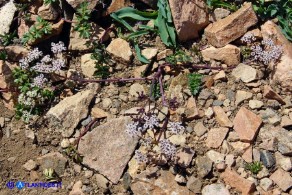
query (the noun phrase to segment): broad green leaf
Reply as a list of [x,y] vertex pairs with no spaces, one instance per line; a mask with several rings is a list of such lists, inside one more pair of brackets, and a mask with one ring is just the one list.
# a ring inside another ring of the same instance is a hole
[[139,20],[146,21],[151,19],[155,19],[157,16],[157,12],[146,12],[140,11],[130,7],[125,7],[115,12],[115,13],[120,19],[123,18],[131,18],[135,20]]
[[134,31],[132,27],[130,27],[132,26],[128,24],[130,23],[128,23],[124,20],[119,18],[117,14],[116,13],[112,13],[110,16],[117,21],[124,25],[128,30],[133,31]]
[[137,31],[132,33],[128,36],[126,38],[127,40],[134,39],[135,38],[149,33],[149,30],[139,30],[141,31]]
[[141,51],[137,43],[134,43],[134,47],[138,58],[140,62],[141,61],[143,63],[148,63],[146,64],[150,63],[141,53]]

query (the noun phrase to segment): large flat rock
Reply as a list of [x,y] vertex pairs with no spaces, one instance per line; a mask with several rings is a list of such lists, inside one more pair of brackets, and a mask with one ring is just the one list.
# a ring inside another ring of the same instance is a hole
[[105,176],[115,184],[118,182],[133,153],[138,142],[138,139],[134,139],[129,136],[125,131],[127,123],[131,122],[131,117],[121,117],[123,118],[113,119],[106,123],[93,129],[93,130],[85,135],[81,140],[79,144],[78,152],[83,156],[83,164],[97,171],[101,174]]
[[234,13],[230,15],[225,18],[211,24],[205,29],[205,34],[210,44],[216,47],[223,47],[229,43],[235,40],[246,33],[248,29],[249,28],[257,23],[258,20],[251,3],[246,3],[238,10]]
[[185,41],[199,37],[198,36],[198,32],[208,25],[209,23],[209,18],[207,10],[206,4],[204,1],[196,0],[191,1],[189,0],[171,0],[173,1],[169,1],[169,3],[174,23],[177,32],[178,38],[181,41]]

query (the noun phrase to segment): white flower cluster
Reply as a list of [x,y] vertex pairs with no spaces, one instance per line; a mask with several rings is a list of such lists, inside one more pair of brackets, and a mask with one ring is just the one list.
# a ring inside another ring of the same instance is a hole
[[240,40],[243,42],[250,44],[255,41],[256,41],[256,39],[253,33],[247,33],[243,36],[242,37]]
[[183,133],[183,132],[185,129],[181,122],[169,122],[168,125],[168,130],[173,134],[179,134]]
[[51,43],[51,51],[55,54],[60,53],[66,50],[66,48],[63,42],[59,41],[59,43]]
[[36,87],[34,86],[41,88],[43,88],[44,87],[46,82],[48,81],[47,78],[45,78],[43,74],[42,74],[38,75],[38,76],[34,78],[34,82],[32,83],[32,87]]
[[176,149],[175,145],[171,143],[168,139],[164,139],[160,141],[160,145],[161,153],[165,154],[167,158],[172,158],[174,157],[176,153]]
[[[43,58],[43,54],[38,48],[34,49],[28,53],[28,56],[24,58],[19,61],[19,64],[22,69],[27,69],[30,67],[30,63],[35,62],[35,65],[30,69],[32,70],[43,73],[49,73],[61,70],[62,67],[65,67],[65,61],[61,59],[52,59],[49,55],[45,55]],[[65,47],[63,42],[60,41],[59,43],[52,43],[51,51],[55,54],[61,53],[62,52],[66,50],[66,47]],[[36,60],[40,60],[38,59],[42,58],[39,62],[36,62]]]
[[19,61],[19,64],[22,69],[26,69],[28,68],[30,63],[38,59],[43,55],[42,51],[38,51],[40,50],[37,48],[34,49],[28,53],[28,55],[24,58]]
[[132,122],[126,125],[126,132],[132,137],[140,137],[144,131],[145,132],[148,129],[152,129],[156,126],[160,126],[159,125],[158,119],[156,115],[152,115],[149,117],[150,116],[145,116],[143,117],[144,121],[143,127],[139,122]]
[[147,163],[148,161],[147,155],[144,154],[138,150],[136,150],[135,153],[134,159],[139,163]]
[[141,135],[142,129],[143,128],[139,127],[139,122],[132,122],[126,125],[126,133],[133,138],[140,137]]
[[160,126],[159,125],[158,119],[156,115],[152,115],[149,117],[150,116],[145,116],[142,118],[146,121],[145,122],[143,126],[143,130],[152,129],[156,126]]
[[25,106],[34,107],[36,103],[36,99],[37,99],[41,101],[42,101],[42,97],[41,94],[40,94],[35,90],[31,90],[33,91],[29,91],[25,93],[21,93],[18,98],[18,103],[25,105]]
[[275,45],[272,39],[262,40],[262,44],[264,47],[263,49],[263,47],[259,45],[257,45],[251,46],[251,51],[252,49],[251,56],[256,60],[258,60],[262,62],[266,65],[273,61],[275,61],[279,59],[283,51],[283,50],[282,46]]
[[28,123],[30,119],[30,117],[31,119],[33,115],[31,115],[31,113],[27,111],[23,111],[22,116],[21,116],[24,122]]

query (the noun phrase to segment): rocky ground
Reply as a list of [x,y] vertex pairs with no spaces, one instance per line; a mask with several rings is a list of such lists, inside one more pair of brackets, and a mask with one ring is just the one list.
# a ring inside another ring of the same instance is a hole
[[[292,194],[292,157],[292,104],[291,100],[292,82],[292,43],[285,38],[274,21],[259,22],[249,2],[245,4],[235,13],[219,8],[210,13],[195,1],[169,1],[173,18],[182,49],[188,53],[197,45],[201,54],[193,56],[195,61],[202,57],[204,62],[221,69],[204,68],[194,70],[203,75],[202,89],[194,96],[188,87],[188,75],[190,70],[177,63],[181,68],[177,71],[165,68],[163,78],[167,86],[165,92],[167,98],[177,97],[179,107],[171,113],[171,120],[192,119],[184,121],[184,134],[172,135],[169,139],[176,147],[177,162],[171,163],[164,162],[160,165],[140,164],[134,157],[135,150],[145,151],[145,147],[138,139],[130,137],[125,130],[131,119],[127,114],[137,113],[137,109],[144,106],[143,102],[139,101],[137,93],[149,94],[151,82],[143,81],[98,84],[92,83],[74,88],[67,88],[51,105],[43,115],[34,118],[28,123],[15,119],[13,92],[0,92],[0,176],[0,194],[68,194],[72,195],[93,194],[202,194],[206,195],[223,194]],[[37,1],[30,8],[31,16],[39,15],[53,23],[54,32],[51,37],[43,37],[26,47],[16,43],[4,48],[8,54],[8,61],[0,61],[0,87],[4,89],[12,84],[11,71],[32,47],[47,48],[50,42],[63,41],[68,49],[66,56],[67,66],[60,73],[60,77],[55,79],[55,83],[65,82],[61,76],[79,72],[86,78],[94,78],[95,62],[90,57],[92,50],[84,44],[90,40],[81,38],[71,29],[75,26],[56,19],[63,15],[72,20],[74,8],[81,2],[68,0],[62,2],[63,7],[56,10]],[[158,66],[164,63],[166,56],[173,55],[174,51],[166,48],[158,37],[145,36],[145,44],[142,54],[152,62],[150,66],[140,63],[132,46],[112,31],[107,37],[106,50],[111,56],[114,64],[110,67],[111,78],[139,78],[144,71],[151,71],[150,75],[154,74]],[[268,63],[243,58],[242,49],[246,44],[241,38],[252,31],[256,41],[272,39],[274,43],[282,48],[279,58]],[[62,182],[62,188],[40,188],[8,189],[6,185],[8,181],[18,181],[35,182],[46,181],[43,171],[50,168],[56,173],[55,179]],[[21,19],[17,25],[12,21],[0,25],[0,33],[10,28],[16,28],[20,39],[28,29],[28,25]],[[133,3],[127,1],[115,0],[106,7],[104,16]],[[246,167],[260,162],[260,170],[256,172]],[[0,18],[7,14],[1,2]],[[78,149],[69,151],[76,141],[79,140]],[[148,6],[156,5],[152,1],[141,0]],[[168,107],[159,106],[163,113],[168,113]],[[101,27],[95,26],[101,35],[106,31]],[[100,25],[106,28],[110,26],[106,20]],[[158,119],[163,122],[165,115],[158,114]],[[78,162],[79,154],[83,157],[82,162]],[[161,105],[161,97],[156,103]]]

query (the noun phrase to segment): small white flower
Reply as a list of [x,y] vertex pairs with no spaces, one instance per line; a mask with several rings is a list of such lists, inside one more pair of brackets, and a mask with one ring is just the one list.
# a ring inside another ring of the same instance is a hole
[[51,50],[54,54],[61,53],[61,52],[66,50],[66,48],[63,42],[59,41],[59,43],[51,43]]
[[144,116],[143,120],[144,118],[145,122],[143,126],[143,130],[152,129],[156,126],[160,126],[159,125],[158,119],[156,115],[151,115],[150,117],[146,116]]
[[168,129],[171,133],[176,134],[180,134],[186,129],[182,126],[181,122],[169,122],[168,125]]

